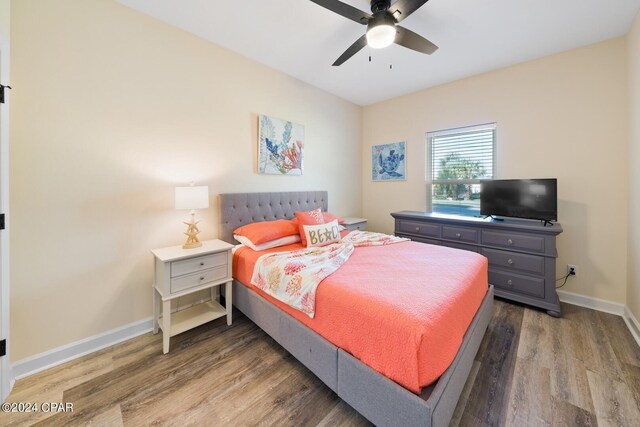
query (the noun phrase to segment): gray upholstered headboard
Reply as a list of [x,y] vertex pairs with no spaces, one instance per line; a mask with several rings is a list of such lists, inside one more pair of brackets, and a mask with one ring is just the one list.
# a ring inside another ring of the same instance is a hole
[[328,208],[328,191],[304,191],[301,192],[240,193],[220,194],[220,239],[233,244],[237,243],[233,237],[233,230],[243,225],[254,222],[294,218],[294,211],[305,211],[320,208],[326,212]]

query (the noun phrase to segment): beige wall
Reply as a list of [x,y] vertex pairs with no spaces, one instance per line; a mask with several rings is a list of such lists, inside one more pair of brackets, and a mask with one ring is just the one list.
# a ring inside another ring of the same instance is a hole
[[10,0],[0,0],[0,33],[6,38],[10,37]]
[[[329,190],[331,210],[343,215],[361,215],[361,108],[290,77],[131,10],[111,0],[21,0],[12,3],[12,71],[13,79],[11,183],[12,223],[11,294],[12,361],[16,361],[151,316],[152,248],[182,243],[186,213],[173,210],[173,188],[191,181],[209,185],[213,207],[200,212],[202,239],[217,237],[217,194],[225,192]],[[302,177],[264,176],[256,175],[257,115],[262,113],[305,124],[305,171]]]
[[629,266],[627,294],[627,304],[636,318],[640,320],[640,221],[640,162],[640,13],[637,14],[627,39],[629,90],[630,143],[629,162],[630,183],[629,194]]
[[[370,228],[386,232],[393,231],[393,219],[388,213],[399,210],[422,210],[426,209],[425,162],[425,132],[497,121],[497,178],[534,178],[557,177],[559,181],[559,220],[565,230],[558,240],[558,276],[564,275],[567,262],[579,266],[579,275],[568,282],[565,290],[622,303],[626,301],[627,264],[628,126],[625,38],[619,38],[444,85],[365,107],[363,118],[363,215],[369,219]],[[371,145],[407,140],[407,182],[371,182]]]

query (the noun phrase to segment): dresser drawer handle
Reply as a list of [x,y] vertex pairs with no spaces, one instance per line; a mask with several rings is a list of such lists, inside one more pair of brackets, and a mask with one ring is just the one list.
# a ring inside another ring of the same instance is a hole
[[204,280],[206,278],[204,277],[200,277],[200,281]]
[[510,288],[513,284],[513,282],[510,278],[507,282],[507,284]]
[[420,227],[416,227],[415,231],[420,231]]
[[514,263],[515,262],[511,259],[508,259],[507,262],[509,265],[513,265]]
[[456,237],[459,238],[461,237],[461,233],[456,233]]
[[513,240],[512,239],[508,239],[507,242],[508,245],[512,245],[513,244]]
[[200,262],[200,266],[204,266],[205,265],[204,262]]

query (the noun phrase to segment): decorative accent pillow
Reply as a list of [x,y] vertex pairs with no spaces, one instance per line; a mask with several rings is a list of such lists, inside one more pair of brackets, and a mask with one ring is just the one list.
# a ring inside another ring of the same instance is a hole
[[303,225],[304,233],[307,244],[307,247],[313,247],[324,246],[333,243],[339,242],[341,238],[338,221],[334,220],[328,223],[317,225]]
[[[338,224],[343,224],[345,220],[341,217],[331,213],[327,212],[322,212],[324,223],[327,223],[335,219],[336,220],[338,221]],[[298,223],[297,218],[293,218],[292,221],[293,221],[297,224]]]
[[314,210],[310,211],[305,211],[303,212],[299,211],[295,212],[295,216],[297,220],[299,230],[298,231],[301,237],[302,244],[307,247],[307,243],[304,229],[304,225],[313,225],[324,224],[325,222],[320,208]]
[[240,227],[234,230],[234,234],[246,237],[255,245],[281,238],[287,236],[294,235],[299,233],[298,225],[291,220],[282,220],[265,221],[248,224]]
[[234,235],[234,238],[241,243],[255,251],[262,251],[268,249],[292,244],[300,242],[301,238],[299,234],[294,235],[286,236],[273,240],[269,241],[256,245],[249,239],[247,237],[239,235]]

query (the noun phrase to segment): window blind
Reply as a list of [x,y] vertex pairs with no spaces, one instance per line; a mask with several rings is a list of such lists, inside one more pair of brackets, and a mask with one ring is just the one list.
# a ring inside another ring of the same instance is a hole
[[494,153],[496,124],[490,124],[428,133],[430,161],[430,179],[432,183],[446,183],[454,180],[459,183],[474,183],[481,179],[492,179],[494,175]]

